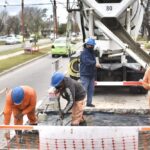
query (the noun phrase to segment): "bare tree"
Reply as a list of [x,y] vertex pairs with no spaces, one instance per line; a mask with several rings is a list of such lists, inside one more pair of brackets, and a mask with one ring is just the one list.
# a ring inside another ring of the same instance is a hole
[[[34,7],[25,7],[24,10],[24,20],[25,32],[38,34],[40,30],[47,26],[47,21],[46,17],[47,9],[41,9]],[[13,33],[15,34],[19,34],[21,29],[21,11],[18,15],[14,16],[9,16],[7,12],[5,10],[0,13],[0,33],[7,34]]]
[[5,10],[1,12],[0,15],[0,33],[5,32],[5,24],[8,17],[8,14]]
[[41,29],[42,28],[44,23],[44,19],[42,19],[46,17],[46,15],[47,9],[41,9],[33,7],[25,7],[24,10],[24,23],[28,31],[30,31],[30,33],[38,33]]
[[142,29],[142,35],[143,37],[146,33],[147,39],[148,42],[150,39],[150,0],[148,0],[148,4],[146,8],[145,7],[145,12],[143,20]]
[[7,20],[6,19],[7,29],[7,33],[8,35],[12,33],[17,34],[19,34],[20,30],[20,22],[18,17],[16,16],[9,16]]

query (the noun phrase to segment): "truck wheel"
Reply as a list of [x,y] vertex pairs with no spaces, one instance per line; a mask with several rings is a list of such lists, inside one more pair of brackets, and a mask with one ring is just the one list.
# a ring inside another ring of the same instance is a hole
[[141,94],[147,94],[148,92],[149,91],[143,88],[144,87],[139,87],[140,89]]
[[52,54],[52,58],[56,57],[54,56],[56,55]]
[[130,93],[135,94],[147,94],[148,91],[142,87],[130,87]]

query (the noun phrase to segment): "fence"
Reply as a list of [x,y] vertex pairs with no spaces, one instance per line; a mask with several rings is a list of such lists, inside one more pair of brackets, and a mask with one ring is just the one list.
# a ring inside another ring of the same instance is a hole
[[14,134],[16,135],[11,134],[12,137],[11,140],[5,140],[5,145],[3,144],[1,140],[0,148],[3,150],[7,149],[8,150],[18,149],[19,150],[27,149],[34,150],[138,150],[138,134],[139,132],[138,127],[65,127],[57,126],[59,127],[53,126],[4,126],[0,126],[0,130],[10,131],[15,130],[20,131],[21,129],[22,133],[20,134]]

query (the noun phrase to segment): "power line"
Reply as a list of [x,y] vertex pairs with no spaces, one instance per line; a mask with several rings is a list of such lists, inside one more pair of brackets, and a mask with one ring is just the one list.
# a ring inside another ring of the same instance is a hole
[[[53,5],[53,3],[51,2],[49,3],[36,3],[28,4],[24,4],[24,6],[28,6],[41,5]],[[0,4],[0,7],[4,7],[5,5],[8,6],[13,6],[11,7],[16,6],[21,6],[21,4],[6,4],[8,5],[4,4]],[[57,5],[64,5],[64,7],[66,3],[60,2],[56,2]]]
[[[23,4],[26,6],[39,5],[52,5],[52,3],[39,3],[35,4]],[[7,6],[19,6],[20,8],[21,4],[9,4],[5,6]],[[4,6],[4,5],[1,4],[0,6]]]

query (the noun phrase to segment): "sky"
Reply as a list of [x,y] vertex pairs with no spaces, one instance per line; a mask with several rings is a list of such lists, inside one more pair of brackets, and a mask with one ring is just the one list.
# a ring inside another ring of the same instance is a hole
[[[4,0],[0,0],[0,12],[6,9],[9,14],[10,15],[14,15],[18,14],[19,11],[21,11],[21,6],[8,6],[11,5],[21,5],[22,0]],[[67,12],[65,7],[66,5],[66,1],[68,0],[56,0],[57,4],[57,14],[59,23],[66,23],[67,21]],[[52,6],[51,4],[47,4],[46,3],[51,3],[49,2],[54,0],[24,0],[25,7],[26,5],[27,4],[44,4],[45,2],[46,5],[33,5],[35,6],[31,5],[31,7],[47,8],[48,10],[47,16],[49,17],[49,16],[53,14],[52,11]],[[7,7],[6,8],[4,7],[5,1],[9,2],[8,3]]]

